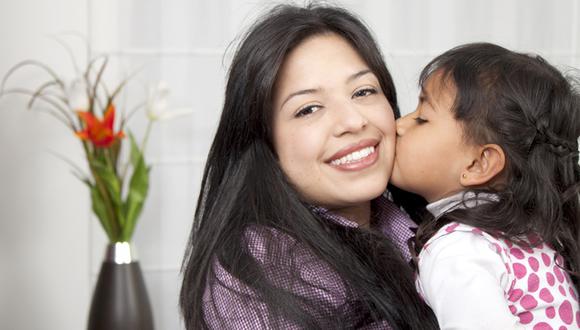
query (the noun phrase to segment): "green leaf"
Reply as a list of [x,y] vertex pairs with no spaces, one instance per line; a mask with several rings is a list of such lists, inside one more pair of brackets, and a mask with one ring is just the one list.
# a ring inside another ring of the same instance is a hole
[[110,145],[110,149],[112,160],[112,162],[116,169],[117,166],[120,153],[121,149],[121,140],[119,139],[115,139],[115,140],[111,146]]
[[92,203],[92,207],[93,211],[99,220],[108,237],[112,241],[113,236],[111,223],[111,219],[109,219],[103,199],[96,186],[89,183],[86,183],[89,185],[91,194]]
[[132,176],[130,181],[128,194],[123,208],[125,213],[126,225],[124,226],[122,236],[123,240],[129,241],[132,235],[138,218],[141,212],[148,192],[149,182],[149,176],[150,168],[146,166],[142,152],[138,147],[133,136],[130,134],[131,146],[131,162],[134,168]]
[[129,136],[131,144],[130,157],[130,161],[134,168],[136,168],[139,162],[140,158],[143,158],[142,152],[139,148],[132,132],[129,132]]
[[112,204],[113,210],[111,210],[115,215],[117,219],[111,219],[111,221],[117,221],[117,228],[123,228],[125,225],[125,219],[122,210],[121,183],[112,166],[109,162],[103,162],[102,159],[93,159],[92,165],[95,171],[95,181],[101,182],[104,186]]

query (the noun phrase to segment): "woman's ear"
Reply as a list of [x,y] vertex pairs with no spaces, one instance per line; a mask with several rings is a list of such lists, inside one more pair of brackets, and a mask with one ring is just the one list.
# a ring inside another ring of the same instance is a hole
[[463,187],[479,186],[488,184],[501,173],[505,166],[505,155],[503,150],[498,144],[488,144],[475,148],[471,164],[464,168],[461,174],[460,183]]

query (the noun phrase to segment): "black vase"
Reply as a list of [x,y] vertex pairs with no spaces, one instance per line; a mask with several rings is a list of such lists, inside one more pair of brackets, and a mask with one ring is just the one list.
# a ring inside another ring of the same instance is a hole
[[88,322],[88,330],[154,330],[153,317],[143,276],[139,264],[132,253],[131,245],[127,242],[109,244],[106,251],[105,259],[102,263],[97,282],[93,295]]

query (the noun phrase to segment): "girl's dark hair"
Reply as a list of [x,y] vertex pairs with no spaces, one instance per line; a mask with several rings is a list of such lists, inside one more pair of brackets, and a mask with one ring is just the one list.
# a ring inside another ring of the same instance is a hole
[[[204,319],[202,299],[210,278],[215,277],[213,266],[216,259],[233,276],[251,289],[277,318],[286,319],[304,328],[342,328],[340,309],[328,311],[328,306],[317,306],[316,303],[272,283],[260,265],[250,253],[244,236],[248,229],[257,227],[270,228],[289,236],[298,244],[305,247],[335,271],[349,289],[368,307],[370,319],[387,320],[394,329],[430,329],[436,327],[433,315],[416,293],[411,270],[393,245],[381,235],[369,230],[346,228],[318,218],[302,200],[281,170],[272,141],[272,107],[273,89],[281,66],[287,54],[307,38],[317,35],[331,33],[339,35],[351,44],[377,77],[383,90],[397,117],[399,116],[393,82],[375,42],[364,24],[348,12],[340,8],[317,5],[302,7],[284,5],[276,7],[253,25],[239,47],[231,64],[221,119],[207,159],[193,225],[183,264],[183,283],[180,296],[180,307],[187,329],[208,328]],[[289,262],[278,253],[281,249],[274,238],[267,241],[265,260],[270,265],[288,267]],[[299,270],[305,265],[296,265],[291,275],[299,281]],[[320,324],[320,315],[325,315],[324,324]]]
[[454,221],[469,224],[519,243],[534,242],[528,237],[539,237],[564,257],[565,265],[559,265],[573,274],[575,284],[578,289],[578,273],[580,265],[580,208],[579,204],[580,172],[578,153],[578,139],[580,135],[580,97],[573,79],[567,77],[539,56],[517,53],[489,43],[477,43],[459,46],[446,52],[432,60],[422,72],[420,79],[421,87],[436,72],[440,72],[440,77],[456,89],[456,98],[452,110],[456,119],[462,124],[465,142],[480,144],[498,144],[506,155],[506,167],[500,175],[505,181],[503,187],[474,189],[475,193],[490,192],[499,195],[499,201],[491,201],[475,208],[455,210],[436,220],[430,219],[420,226],[416,240],[417,253],[431,236],[445,224]]

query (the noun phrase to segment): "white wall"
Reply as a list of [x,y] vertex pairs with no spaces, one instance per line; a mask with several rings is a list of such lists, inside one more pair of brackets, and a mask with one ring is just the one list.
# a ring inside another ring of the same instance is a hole
[[[90,248],[87,240],[89,229],[89,206],[86,189],[70,174],[68,165],[50,154],[52,150],[75,160],[81,161],[80,145],[65,130],[63,126],[48,116],[41,113],[25,112],[21,97],[0,98],[0,329],[80,329],[84,326],[90,295],[90,278],[88,272],[88,259]],[[69,30],[87,33],[87,7],[85,2],[72,0],[40,1],[0,1],[0,39],[2,43],[0,58],[0,71],[2,75],[16,62],[26,58],[35,58],[46,62],[58,70],[72,74],[65,53],[52,41],[45,37],[49,34]],[[33,87],[33,82],[37,77],[30,69],[10,81],[15,85]]]
[[[222,104],[225,72],[232,54],[224,55],[230,43],[270,1],[248,0],[201,1],[185,0],[61,0],[48,2],[40,0],[6,1],[0,2],[0,38],[4,46],[0,58],[0,75],[20,59],[32,57],[43,60],[66,73],[69,68],[65,53],[44,35],[69,30],[85,33],[92,42],[92,54],[111,53],[111,81],[144,63],[145,68],[131,86],[123,104],[129,105],[143,98],[143,83],[166,80],[172,89],[171,105],[192,107],[196,112],[191,116],[160,124],[154,129],[146,158],[153,164],[150,195],[135,234],[135,240],[148,286],[158,329],[181,329],[177,310],[178,272],[194,208],[203,163]],[[51,155],[49,151],[58,152],[80,164],[84,161],[78,142],[58,123],[48,116],[23,110],[24,103],[20,97],[0,98],[0,298],[0,329],[82,329],[85,325],[92,290],[105,243],[102,231],[92,216],[86,190],[70,173],[68,165]],[[539,52],[557,64],[579,66],[579,3],[573,0],[549,1],[534,0],[488,1],[446,0],[442,1],[370,0],[340,2],[359,14],[372,28],[382,48],[397,85],[402,111],[407,114],[415,106],[417,77],[421,68],[433,56],[460,43],[472,41],[492,41],[514,49]],[[13,80],[14,84],[31,85],[35,77],[30,71]],[[137,135],[143,132],[143,120],[138,118],[131,124]]]

